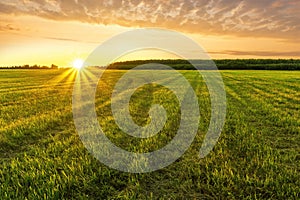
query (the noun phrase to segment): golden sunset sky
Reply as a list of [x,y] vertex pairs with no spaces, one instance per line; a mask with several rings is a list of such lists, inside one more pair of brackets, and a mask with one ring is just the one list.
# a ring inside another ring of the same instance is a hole
[[[78,58],[84,59],[101,43],[115,35],[132,29],[148,27],[156,27],[178,31],[193,39],[207,51],[211,57],[216,59],[227,58],[300,58],[300,0],[246,0],[242,1],[224,0],[144,0],[140,1],[136,0],[0,0],[0,66],[22,65],[27,64],[50,65],[54,63],[63,67],[70,66],[73,61]],[[142,52],[134,56],[128,56],[127,59],[171,58],[170,55],[150,52]]]

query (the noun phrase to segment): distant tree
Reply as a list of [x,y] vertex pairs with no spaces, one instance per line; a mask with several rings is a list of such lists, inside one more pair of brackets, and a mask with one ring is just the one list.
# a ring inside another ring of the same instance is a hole
[[39,69],[41,67],[39,66],[35,64],[36,65],[31,66],[32,69]]
[[51,69],[58,69],[58,66],[53,64],[51,65]]
[[27,64],[22,67],[25,69],[29,69],[31,67]]

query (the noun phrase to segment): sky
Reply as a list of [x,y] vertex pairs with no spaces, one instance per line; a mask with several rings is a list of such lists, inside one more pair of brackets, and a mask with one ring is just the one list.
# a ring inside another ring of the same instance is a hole
[[[152,27],[174,30],[184,34],[194,40],[207,51],[210,57],[215,59],[232,58],[300,58],[300,0],[244,0],[240,1],[226,0],[125,0],[0,0],[0,66],[8,66],[29,64],[48,65],[55,64],[64,67],[70,66],[74,60],[79,58],[84,59],[99,45],[113,36],[134,29]],[[126,56],[122,59],[140,59],[171,58],[175,55],[158,52],[145,51]]]

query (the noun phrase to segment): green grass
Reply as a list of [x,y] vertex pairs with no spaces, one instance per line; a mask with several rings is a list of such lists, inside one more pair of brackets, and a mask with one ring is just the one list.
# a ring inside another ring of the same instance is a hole
[[[222,71],[227,94],[227,112],[226,123],[220,138],[212,152],[203,159],[198,159],[199,149],[209,122],[209,95],[202,79],[195,71],[180,71],[191,83],[199,98],[201,121],[197,136],[189,150],[173,164],[163,169],[151,173],[139,174],[123,173],[105,166],[90,155],[84,147],[76,132],[72,116],[72,93],[75,73],[64,70],[0,70],[0,199],[152,199],[300,199],[300,71]],[[171,140],[178,126],[179,108],[176,101],[171,101],[173,94],[163,87],[156,85],[147,85],[136,91],[131,100],[131,112],[136,124],[145,125],[149,121],[147,112],[152,103],[162,103],[172,119],[168,119],[165,130],[150,139],[136,139],[123,134],[114,122],[110,108],[110,96],[113,86],[125,71],[111,70],[105,73],[105,79],[99,83],[96,105],[99,122],[108,137],[119,146],[130,151],[145,152],[160,148]]]

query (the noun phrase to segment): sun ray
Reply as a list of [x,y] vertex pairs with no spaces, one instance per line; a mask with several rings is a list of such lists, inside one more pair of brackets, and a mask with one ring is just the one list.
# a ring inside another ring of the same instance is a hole
[[49,83],[57,85],[59,83],[63,82],[64,80],[65,79],[69,77],[72,73],[74,73],[75,70],[71,68],[67,69],[58,69],[60,70],[64,70],[64,72],[53,78],[48,81]]
[[68,69],[59,69],[64,72],[62,72],[62,73],[52,79],[49,80],[48,83],[50,85],[54,88],[55,88],[59,87],[61,91],[62,90],[66,91],[73,87],[73,83],[75,79],[77,71],[75,69],[72,68]]

